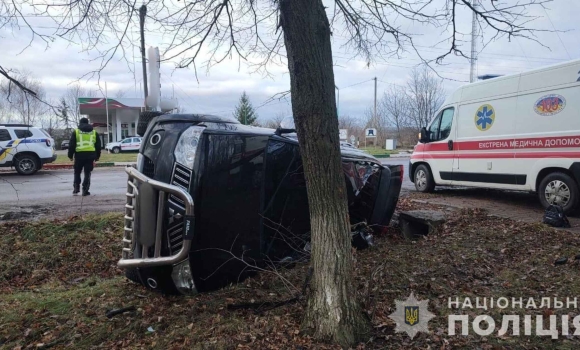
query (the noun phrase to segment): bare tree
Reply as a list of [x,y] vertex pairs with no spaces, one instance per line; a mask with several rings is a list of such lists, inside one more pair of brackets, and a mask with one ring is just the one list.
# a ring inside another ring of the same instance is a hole
[[387,125],[394,128],[396,131],[397,139],[402,141],[402,132],[404,128],[408,127],[410,123],[409,100],[407,97],[407,93],[404,87],[391,86],[384,94],[379,103],[378,109],[378,113],[382,121]]
[[63,98],[66,103],[68,107],[68,119],[70,122],[71,126],[78,126],[79,121],[81,117],[80,108],[80,103],[79,98],[87,98],[95,96],[94,92],[82,87],[78,82],[74,84],[69,86],[67,89]]
[[273,117],[272,117],[264,122],[263,125],[264,127],[274,129],[281,127],[281,124],[285,117],[286,116],[282,113],[278,113]]
[[16,121],[20,123],[33,125],[39,122],[41,117],[48,111],[48,104],[42,101],[46,98],[46,93],[40,81],[32,77],[31,72],[21,72],[13,75],[13,79],[16,79],[22,86],[31,91],[36,92],[32,96],[27,90],[19,88],[15,88],[12,80],[5,80],[0,86],[0,91],[7,102],[5,106],[11,113]]
[[348,135],[349,139],[346,141],[350,142],[350,136],[355,136],[355,140],[359,140],[364,137],[364,125],[362,119],[347,115],[338,117],[339,129],[348,129]]
[[126,93],[127,94],[125,90],[122,90],[120,89],[116,92],[115,97],[116,98],[122,98],[126,97]]
[[437,110],[444,101],[445,93],[442,84],[442,79],[436,77],[427,66],[413,70],[407,85],[407,97],[409,108],[409,113],[412,126],[417,130],[427,125]]
[[[147,20],[151,28],[171,38],[164,50],[165,60],[179,59],[178,67],[210,67],[232,57],[240,61],[247,60],[260,71],[267,73],[267,63],[275,61],[288,64],[292,109],[301,149],[310,207],[313,273],[309,300],[303,323],[318,338],[334,341],[346,346],[366,338],[370,328],[358,302],[353,276],[354,264],[350,251],[349,224],[345,186],[341,168],[331,38],[333,31],[348,35],[346,45],[354,55],[361,55],[369,62],[409,50],[428,63],[415,44],[411,33],[401,31],[400,19],[416,24],[447,29],[443,42],[449,46],[436,60],[440,63],[448,54],[463,55],[455,20],[466,12],[474,12],[481,25],[491,32],[489,41],[504,36],[510,38],[516,36],[530,38],[533,31],[527,27],[532,19],[527,13],[528,6],[544,4],[550,0],[524,0],[514,3],[492,1],[474,10],[471,0],[441,0],[442,6],[434,6],[430,0],[385,1],[373,0],[332,1],[314,0],[286,0],[264,1],[240,0],[193,0],[185,2],[150,1]],[[130,28],[137,27],[137,1],[112,0],[31,2],[26,0],[14,0],[0,4],[0,28],[18,21],[34,36],[46,41],[27,20],[23,7],[37,14],[53,18],[57,28],[56,35],[78,43],[86,49],[99,52],[101,65],[91,73],[98,75],[117,54],[127,59],[123,51],[133,43]]]

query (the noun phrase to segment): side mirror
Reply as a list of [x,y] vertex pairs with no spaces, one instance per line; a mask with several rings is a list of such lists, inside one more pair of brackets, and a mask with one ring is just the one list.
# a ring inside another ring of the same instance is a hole
[[419,142],[422,143],[428,143],[429,141],[429,134],[426,128],[427,127],[422,127],[419,136]]

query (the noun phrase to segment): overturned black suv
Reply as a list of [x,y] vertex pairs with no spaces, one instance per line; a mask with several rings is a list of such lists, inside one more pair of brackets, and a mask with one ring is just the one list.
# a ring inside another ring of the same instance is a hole
[[[275,130],[242,125],[233,119],[204,115],[153,115],[146,111],[142,119],[153,119],[145,125],[139,125],[144,135],[136,168],[127,167],[128,185],[122,257],[117,266],[126,270],[127,277],[151,289],[171,294],[189,294],[216,289],[247,276],[247,262],[252,265],[291,259],[296,250],[306,248],[297,246],[283,234],[305,238],[310,230],[308,202],[297,137],[286,130]],[[403,177],[403,166],[385,167],[375,158],[344,143],[341,148],[351,224],[366,222],[370,227],[381,228],[389,224],[397,202]]]

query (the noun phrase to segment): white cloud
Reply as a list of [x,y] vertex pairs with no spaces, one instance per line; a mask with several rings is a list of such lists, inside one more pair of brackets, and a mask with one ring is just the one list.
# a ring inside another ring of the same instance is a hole
[[[278,65],[269,66],[271,78],[258,73],[250,74],[252,69],[244,64],[240,67],[237,60],[227,60],[213,68],[207,73],[201,69],[198,73],[198,82],[192,69],[175,69],[172,62],[163,63],[161,79],[163,94],[176,96],[187,110],[194,112],[228,115],[233,111],[241,93],[245,90],[256,107],[261,105],[274,94],[289,90],[289,79],[286,67]],[[478,60],[477,73],[508,74],[580,57],[580,40],[578,36],[577,15],[580,11],[580,2],[576,0],[556,0],[548,11],[549,19],[541,9],[536,10],[535,15],[544,16],[530,25],[541,29],[552,30],[552,22],[561,33],[547,32],[537,33],[537,40],[549,49],[531,41],[522,39],[512,39],[510,43],[504,38],[494,41],[484,48]],[[0,62],[5,67],[28,70],[43,82],[49,97],[56,99],[62,95],[69,84],[87,73],[99,68],[100,61],[95,60],[97,52],[82,52],[79,46],[60,40],[51,43],[49,48],[37,38],[30,47],[26,48],[31,37],[26,29],[0,30],[0,41],[3,53]],[[372,106],[374,85],[371,79],[377,76],[379,97],[388,86],[385,82],[402,85],[412,68],[420,62],[412,52],[405,53],[400,59],[392,58],[376,62],[369,67],[361,58],[352,59],[352,51],[343,45],[345,39],[340,30],[336,30],[333,43],[336,84],[340,90],[340,114],[362,116],[367,108]],[[132,62],[128,64],[116,56],[101,74],[100,88],[104,89],[105,80],[112,97],[118,89],[125,91],[128,97],[142,97],[139,86],[142,82],[139,52],[133,48],[127,48],[127,55]],[[433,47],[440,40],[446,36],[445,29],[414,25],[400,21],[401,29],[418,34],[416,41],[423,55],[433,59],[445,51],[445,42]],[[462,83],[453,80],[467,81],[469,77],[469,63],[465,58],[449,57],[442,66],[436,67],[439,74],[452,80],[444,81],[445,88],[450,91]],[[291,114],[291,108],[287,101],[275,101],[258,109],[262,120],[279,113]],[[40,31],[51,32],[54,23],[44,18],[34,18],[30,23]],[[458,29],[465,34],[470,32],[471,16],[465,15],[458,22]],[[97,77],[80,81],[90,89],[99,89]],[[165,39],[159,34],[151,33],[147,39],[148,44],[158,44]],[[462,39],[465,52],[469,53],[469,35],[464,35]],[[364,84],[349,86],[367,80]]]

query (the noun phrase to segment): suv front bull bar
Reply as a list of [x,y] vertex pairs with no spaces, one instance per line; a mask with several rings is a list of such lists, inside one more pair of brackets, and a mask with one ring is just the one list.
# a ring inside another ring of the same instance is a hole
[[[188,256],[191,245],[193,225],[194,203],[190,194],[182,188],[151,179],[132,167],[128,167],[124,170],[128,175],[125,211],[122,257],[118,262],[118,267],[123,269],[149,267],[167,265],[173,265],[181,262]],[[141,256],[132,256],[139,252],[139,249],[135,249],[138,243],[135,238],[135,212],[140,200],[154,200],[154,198],[140,198],[139,190],[140,184],[148,184],[158,192],[158,202],[154,249],[153,257],[149,257],[149,250],[150,246],[141,245],[140,250]],[[161,256],[163,228],[163,220],[168,194],[172,194],[182,200],[185,204],[185,208],[183,244],[181,250],[176,254],[169,256]]]

